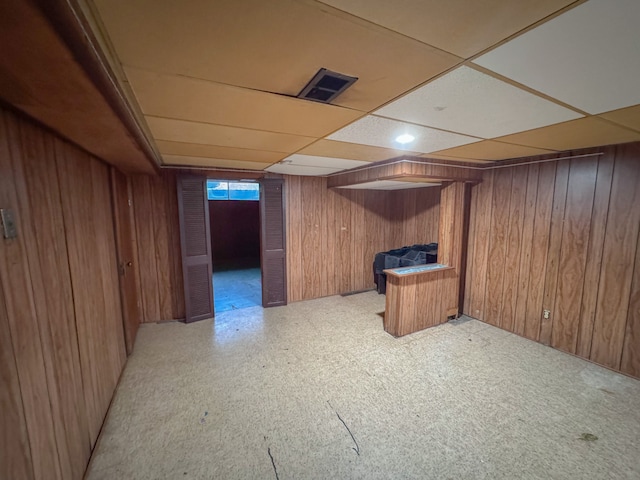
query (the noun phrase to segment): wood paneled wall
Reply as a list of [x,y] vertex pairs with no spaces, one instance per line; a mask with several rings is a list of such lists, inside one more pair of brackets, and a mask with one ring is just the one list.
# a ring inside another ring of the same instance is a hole
[[134,209],[137,258],[134,264],[138,270],[137,275],[141,283],[141,296],[143,316],[142,322],[156,322],[185,318],[185,311],[177,197],[176,177],[173,172],[164,172],[159,176],[130,176]]
[[[640,146],[636,143],[596,149],[601,155],[485,171],[482,182],[472,188],[465,303],[464,313],[515,333],[640,378]],[[543,318],[543,310],[550,310],[550,319]]]
[[82,477],[125,362],[125,352],[118,281],[108,167],[87,154],[10,111],[0,109],[0,208],[10,209],[15,213],[18,235],[15,239],[0,238],[0,325],[2,329],[0,374],[0,427],[2,442],[0,450],[0,478],[23,479],[78,479]]
[[440,191],[438,187],[423,188],[400,191],[327,189],[327,178],[286,176],[285,183],[287,228],[288,301],[290,302],[349,292],[373,287],[372,263],[375,253],[410,244],[436,242],[438,237],[439,203]]
[[[373,286],[372,261],[376,252],[411,244],[436,242],[438,238],[440,188],[436,187],[422,188],[400,191],[373,191],[338,189],[327,189],[327,178],[287,176],[285,180],[287,235],[288,301],[292,302],[369,288]],[[142,285],[143,321],[152,322],[185,318],[179,237],[175,173],[165,171],[162,177],[131,176],[136,228],[139,276]]]

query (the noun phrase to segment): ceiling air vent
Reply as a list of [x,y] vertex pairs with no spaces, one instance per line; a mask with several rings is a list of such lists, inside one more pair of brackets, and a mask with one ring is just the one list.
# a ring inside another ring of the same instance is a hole
[[321,68],[297,96],[299,98],[324,103],[329,103],[354,83],[358,78],[342,74]]

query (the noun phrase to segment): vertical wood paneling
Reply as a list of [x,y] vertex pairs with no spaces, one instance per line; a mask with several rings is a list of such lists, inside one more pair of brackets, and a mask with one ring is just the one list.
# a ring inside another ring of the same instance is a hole
[[[29,224],[37,228],[37,234],[31,229],[26,233],[29,249],[37,260],[38,270],[34,269],[36,262],[31,263],[37,300],[36,305],[41,331],[44,355],[59,458],[63,478],[81,478],[89,458],[90,446],[86,411],[83,396],[78,344],[73,306],[73,298],[63,218],[61,214],[61,193],[57,179],[56,162],[53,139],[34,126],[23,123],[21,127],[22,139],[22,169],[19,176],[26,181],[17,183],[21,199],[21,210],[30,213]],[[56,279],[45,286],[42,279]]]
[[[329,265],[335,265],[336,261],[337,247],[338,244],[336,236],[336,216],[340,215],[338,210],[335,209],[335,192],[330,189],[327,193],[327,197],[326,201],[329,208],[325,208],[325,220],[322,226],[322,233],[323,247],[326,257],[326,263]],[[336,282],[335,268],[325,268],[323,275],[323,289],[324,295],[329,295],[328,292],[332,291]]]
[[[92,447],[105,415],[125,360],[122,318],[118,286],[113,216],[108,167],[92,157],[11,112],[2,111],[0,120],[0,205],[15,212],[18,229],[18,238],[0,241],[0,321],[4,334],[0,343],[2,350],[2,448],[0,474],[3,478],[82,479]],[[13,458],[5,464],[5,451]],[[4,414],[12,414],[12,420],[5,421]]]
[[126,350],[128,355],[132,353],[139,325],[142,319],[142,311],[140,297],[141,286],[137,274],[137,257],[134,253],[136,246],[135,241],[133,207],[131,199],[130,181],[124,174],[112,167],[110,172],[112,196],[114,213],[114,224],[116,236],[116,246],[119,274],[119,287],[122,305]]
[[494,185],[492,195],[492,213],[490,226],[488,259],[487,266],[487,279],[485,303],[485,321],[496,326],[500,325],[502,313],[503,290],[505,261],[507,246],[508,225],[512,176],[512,169],[503,169],[494,172]]
[[470,218],[470,223],[474,223],[474,232],[469,237],[468,244],[473,243],[473,255],[468,257],[468,261],[472,266],[466,278],[467,291],[470,297],[469,308],[466,312],[480,320],[484,320],[488,259],[490,244],[490,230],[492,211],[493,185],[494,171],[486,172],[482,182],[472,187],[471,191],[472,201],[477,204],[475,212]]
[[[549,248],[547,256],[547,262],[543,303],[543,308],[553,313],[555,304],[557,289],[558,274],[562,245],[562,239],[564,223],[564,214],[566,202],[568,178],[569,174],[570,160],[563,160],[558,163],[556,173],[556,177],[549,238]],[[546,345],[550,344],[551,340],[553,317],[545,319],[544,316],[541,320],[539,341]]]
[[160,176],[151,178],[151,195],[153,210],[153,221],[154,245],[150,248],[155,251],[155,257],[159,314],[159,319],[173,319],[172,297],[173,299],[171,276],[172,276],[170,256],[170,234],[169,225],[170,205],[176,196],[174,192],[167,185],[164,178]]
[[144,176],[130,176],[133,203],[137,252],[137,273],[141,283],[144,287],[141,292],[141,299],[144,322],[155,322],[185,318],[185,310],[179,229],[176,176],[171,172],[165,172],[158,177]]
[[634,277],[632,282],[629,306],[621,364],[620,371],[640,378],[640,232],[636,249]]
[[157,273],[157,258],[155,253],[154,222],[152,193],[150,184],[152,180],[148,176],[133,176],[132,181],[134,211],[136,226],[136,234],[138,250],[138,276],[143,287],[141,295],[144,322],[153,322],[161,320],[160,313],[159,291]]
[[615,149],[611,147],[605,150],[605,155],[601,157],[598,163],[597,174],[587,259],[584,277],[584,284],[585,288],[583,292],[581,307],[580,323],[577,343],[576,354],[586,358],[590,357],[594,321],[595,319],[599,279],[602,266],[602,256],[609,204],[615,154]]
[[616,154],[602,260],[602,266],[590,358],[596,362],[615,369],[619,369],[627,319],[640,220],[640,182],[640,150],[637,145],[623,145],[616,148]]
[[588,245],[597,170],[597,157],[582,159],[576,159],[572,161],[569,174],[562,241],[555,305],[552,316],[553,320],[551,343],[553,347],[575,354],[579,323]]
[[504,260],[504,283],[500,327],[512,331],[516,323],[515,317],[517,308],[519,272],[524,222],[524,214],[527,189],[528,167],[517,167],[513,173],[511,188],[506,253]]
[[26,428],[26,421],[24,413],[16,364],[16,359],[11,340],[8,316],[5,305],[1,277],[0,280],[0,329],[4,334],[0,336],[0,423],[1,427],[0,432],[0,478],[33,480],[33,470]]
[[553,201],[553,193],[555,188],[556,168],[556,162],[545,163],[540,166],[537,193],[537,199],[535,208],[530,270],[521,274],[529,274],[529,285],[527,301],[524,337],[537,341],[540,337],[540,331],[541,325],[548,251]]
[[349,265],[351,261],[351,244],[352,232],[350,223],[352,203],[346,197],[341,194],[342,190],[332,190],[335,201],[334,205],[336,224],[335,222],[336,246],[336,255],[334,265],[333,264],[335,282],[334,291],[343,292],[349,291],[350,285],[350,269],[344,268],[345,265]]
[[373,287],[373,275],[372,266],[375,253],[411,244],[437,242],[439,211],[439,188],[425,188],[404,192],[328,189],[325,178],[286,176],[285,181],[287,207],[287,245],[288,289],[290,302],[349,292]]
[[367,287],[369,282],[365,283],[362,277],[362,270],[367,259],[364,258],[362,245],[365,240],[365,219],[364,196],[365,192],[362,190],[353,191],[350,198],[352,203],[350,224],[351,222],[352,240],[350,246],[351,252],[349,266],[351,283],[349,287],[356,291],[359,288],[352,288],[356,285],[362,285],[361,289]]
[[[404,236],[403,240],[408,244],[429,243],[436,242],[437,238],[434,235],[432,240],[426,239],[432,237],[439,227],[439,212],[440,190],[441,189],[434,187],[416,189],[416,205],[415,214],[416,222],[415,236],[411,237],[408,232],[404,231]],[[386,217],[390,217],[394,212],[390,210],[384,213]],[[389,203],[384,201],[384,206],[389,208]],[[389,243],[389,249],[394,247],[394,244]],[[403,202],[410,201],[406,196]]]
[[[417,212],[416,214],[417,206],[417,193],[419,189],[410,189],[404,192],[399,192],[401,201],[403,202],[403,206],[402,210],[403,214],[401,218],[404,237],[406,239],[411,239],[418,238],[417,231]],[[374,191],[368,193],[376,193]]]
[[534,224],[538,189],[539,171],[539,164],[528,165],[526,196],[523,215],[522,238],[519,248],[520,252],[517,288],[517,299],[514,320],[513,331],[519,335],[525,335],[526,316],[530,278],[531,256],[533,245]]
[[390,214],[388,223],[389,235],[388,239],[392,246],[391,248],[403,246],[406,231],[404,227],[403,201],[404,199],[402,190],[385,194],[381,192],[381,194],[388,198],[388,202],[390,206],[390,211],[395,213],[395,215]]
[[434,271],[415,275],[399,276],[388,275],[384,324],[385,331],[395,336],[402,336],[434,326],[438,325],[447,321],[447,298],[454,298],[448,290],[451,286],[456,284],[458,277],[457,273],[452,269],[440,271]]
[[303,290],[302,249],[303,249],[301,231],[302,233],[302,212],[301,207],[302,193],[301,189],[302,177],[294,176],[287,176],[285,182],[286,202],[286,207],[287,223],[286,227],[287,235],[287,249],[288,301],[291,302],[303,299]]
[[178,204],[175,193],[177,188],[175,175],[165,172],[163,176],[164,178],[165,199],[167,207],[167,223],[164,229],[169,233],[168,255],[170,276],[169,281],[169,289],[172,301],[171,306],[172,310],[169,319],[180,319],[185,318],[185,302],[183,293],[183,275],[181,259],[177,252],[181,249],[179,229],[179,219]]
[[[478,195],[468,197],[469,209],[468,240],[466,251],[466,267],[465,278],[473,278],[473,269],[476,264],[473,260],[475,251],[478,246],[473,239],[476,237],[476,224],[478,201]],[[471,285],[466,285],[463,302],[462,310],[466,312],[472,311],[471,307],[473,294]],[[469,186],[469,196],[475,185]]]
[[322,278],[320,270],[323,268],[323,257],[318,253],[322,252],[321,221],[323,205],[322,186],[322,178],[310,177],[302,190],[302,250],[302,269],[304,274],[303,281],[303,298],[312,298],[317,292],[322,296]]
[[0,124],[0,203],[3,207],[13,209],[19,234],[17,238],[8,241],[2,240],[0,252],[0,280],[3,286],[5,306],[9,322],[9,334],[12,339],[31,454],[34,479],[61,478],[60,464],[57,454],[54,426],[50,404],[44,360],[30,268],[30,262],[38,262],[30,254],[26,241],[31,230],[29,226],[29,213],[23,210],[16,189],[16,183],[25,181],[15,171],[15,166],[21,166],[21,142],[17,119],[4,111]]
[[[103,336],[100,340],[104,355],[97,355],[108,362],[100,366],[98,371],[104,375],[105,381],[100,382],[104,390],[101,414],[101,423],[104,418],[124,365],[126,358],[121,300],[119,292],[119,286],[114,224],[113,219],[113,203],[111,198],[110,177],[109,169],[105,164],[90,160],[92,188],[95,200],[92,207],[95,211],[95,237],[88,239],[84,238],[84,247],[97,254],[99,258],[93,260],[89,267],[98,268],[104,304],[104,310],[96,316]],[[96,297],[96,291],[91,296]]]
[[[635,376],[640,376],[640,292],[640,263],[639,259],[640,201],[640,144],[627,144],[575,152],[581,154],[597,152],[594,156],[561,160],[484,172],[482,183],[472,189],[472,201],[476,203],[471,220],[473,226],[469,240],[469,249],[474,252],[467,278],[469,301],[465,303],[465,313],[516,333]],[[517,292],[513,325],[508,318],[514,278]],[[526,184],[526,196],[523,204],[521,190],[515,186]],[[516,268],[514,261],[518,264],[518,276],[509,274],[509,268]],[[501,263],[506,264],[502,283],[499,277]],[[522,232],[517,243],[512,236],[514,229]],[[542,319],[543,309],[551,310],[549,319]],[[487,248],[489,257],[482,259],[482,251]],[[489,230],[488,242],[480,233]],[[505,217],[505,205],[509,205],[510,216]],[[479,286],[487,277],[485,292]],[[517,258],[513,259],[510,250],[517,251]],[[510,229],[506,238],[500,230]],[[493,193],[488,190],[493,180]],[[491,209],[481,207],[491,203]]]
[[115,248],[108,170],[105,165],[90,161],[86,154],[79,152],[65,152],[65,144],[57,140],[55,145],[58,174],[62,191],[67,193],[62,196],[62,208],[69,251],[69,263],[74,294],[74,304],[85,400],[87,405],[91,447],[95,443],[125,360],[123,327],[118,289]]

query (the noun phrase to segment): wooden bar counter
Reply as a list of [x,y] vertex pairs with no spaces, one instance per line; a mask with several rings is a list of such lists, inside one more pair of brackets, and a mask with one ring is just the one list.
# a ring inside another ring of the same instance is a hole
[[386,303],[384,321],[384,328],[387,333],[397,337],[412,333],[433,326],[445,323],[450,315],[456,315],[458,309],[457,288],[458,276],[454,267],[435,263],[416,266],[383,270],[387,275]]

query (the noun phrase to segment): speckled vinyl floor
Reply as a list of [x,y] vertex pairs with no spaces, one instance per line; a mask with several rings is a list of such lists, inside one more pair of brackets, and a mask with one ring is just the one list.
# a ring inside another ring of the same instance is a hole
[[395,340],[383,331],[380,314],[384,309],[384,297],[370,292],[346,297],[331,297],[264,310],[258,307],[222,313],[212,320],[189,325],[173,323],[143,325],[124,373],[89,472],[88,479],[634,479],[640,478],[640,382],[473,320],[460,320]]

